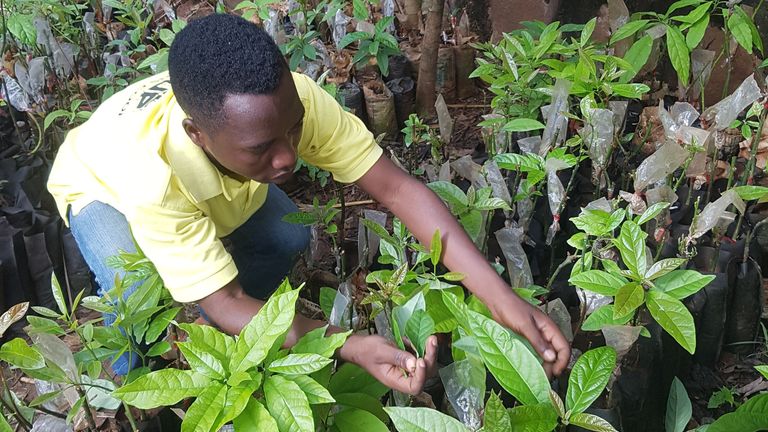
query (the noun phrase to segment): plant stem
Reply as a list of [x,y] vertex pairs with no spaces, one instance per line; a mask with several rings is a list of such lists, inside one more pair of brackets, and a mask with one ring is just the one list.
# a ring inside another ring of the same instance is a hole
[[129,405],[125,402],[122,402],[123,405],[125,410],[126,416],[133,432],[137,432],[139,431],[135,418],[134,418]]
[[759,125],[757,131],[753,133],[750,154],[745,170],[742,174],[741,181],[740,181],[742,185],[746,185],[750,183],[752,178],[756,162],[756,156],[762,133],[768,113],[768,109],[763,109],[760,118]]
[[3,388],[8,395],[10,405],[3,399],[5,398],[0,397],[0,403],[13,412],[14,415],[19,423],[26,431],[30,430],[32,426],[26,418],[22,415],[11,394],[11,390],[5,378],[5,374],[0,366],[0,381],[2,384]]
[[554,281],[562,269],[573,262],[581,257],[581,255],[568,255],[555,270],[549,280],[545,289],[549,292]]
[[75,388],[78,394],[83,400],[83,404],[82,408],[85,412],[85,417],[90,431],[96,432],[97,428],[95,422],[88,399],[85,392],[79,385],[76,385]]

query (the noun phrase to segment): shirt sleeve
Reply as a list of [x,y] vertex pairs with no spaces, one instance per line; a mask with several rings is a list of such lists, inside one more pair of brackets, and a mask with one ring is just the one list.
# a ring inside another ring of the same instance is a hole
[[212,220],[197,209],[189,211],[170,208],[166,206],[153,205],[136,207],[129,220],[134,237],[146,256],[153,262],[166,287],[177,302],[195,302],[211,294],[236,278],[238,272],[234,262],[216,233],[216,228]]
[[371,168],[383,153],[381,147],[376,143],[372,134],[359,118],[343,109],[333,97],[304,75],[294,74],[294,81],[305,108],[304,125],[298,151],[300,156],[309,163],[332,173],[335,180],[344,183],[354,183]]

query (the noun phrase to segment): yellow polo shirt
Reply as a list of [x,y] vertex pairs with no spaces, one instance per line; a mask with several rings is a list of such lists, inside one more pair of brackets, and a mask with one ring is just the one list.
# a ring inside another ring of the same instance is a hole
[[[196,302],[221,288],[237,276],[236,266],[220,240],[245,222],[264,202],[268,186],[254,181],[241,182],[224,175],[211,163],[202,150],[189,139],[181,125],[186,115],[176,102],[167,73],[161,73],[132,85],[105,101],[84,124],[70,131],[58,153],[47,184],[65,221],[69,207],[75,215],[90,202],[101,201],[119,210],[127,219],[138,244],[156,267],[173,297],[180,302]],[[292,74],[297,91],[305,109],[303,128],[298,150],[299,156],[308,162],[332,173],[337,182],[355,182],[368,171],[383,153],[359,118],[344,111],[332,97],[304,75]]]

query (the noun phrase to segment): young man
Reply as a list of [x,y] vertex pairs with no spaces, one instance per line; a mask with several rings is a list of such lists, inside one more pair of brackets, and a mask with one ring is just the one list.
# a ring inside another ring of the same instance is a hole
[[[428,244],[436,228],[443,234],[443,263],[451,270],[465,274],[464,285],[488,305],[496,320],[527,338],[545,361],[546,370],[559,375],[569,359],[569,345],[551,320],[514,294],[481,255],[441,201],[423,183],[407,175],[386,158],[362,123],[343,109],[308,77],[290,72],[277,46],[262,29],[234,15],[214,15],[191,22],[175,39],[169,54],[169,71],[144,80],[110,97],[85,124],[70,132],[57,157],[48,184],[103,292],[111,288],[115,270],[106,267],[105,259],[121,250],[134,250],[131,235],[153,263],[173,297],[179,302],[197,302],[216,325],[234,335],[253,317],[289,270],[295,256],[305,248],[308,240],[306,229],[282,222],[282,216],[297,209],[275,185],[288,180],[299,156],[332,174],[337,181],[356,184],[398,216],[422,243]],[[352,335],[338,353],[339,358],[356,363],[386,385],[403,392],[418,393],[435,358],[436,340],[432,337],[424,359],[418,359],[379,336]],[[306,332],[324,324],[298,316],[285,343],[288,347]],[[132,366],[122,359],[116,363],[116,371],[123,374]],[[231,254],[221,242],[226,236],[232,242]]]

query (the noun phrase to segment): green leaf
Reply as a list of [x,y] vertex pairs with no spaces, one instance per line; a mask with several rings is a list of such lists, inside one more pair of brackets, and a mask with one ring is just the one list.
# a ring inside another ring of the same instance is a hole
[[732,8],[732,13],[727,21],[727,26],[731,33],[738,43],[747,53],[752,54],[753,50],[753,41],[752,34],[749,23],[751,19],[738,4]]
[[766,380],[768,380],[768,365],[759,365],[754,367]]
[[151,357],[156,357],[161,355],[171,350],[171,346],[169,342],[163,340],[155,344],[147,351],[146,356]]
[[328,287],[321,287],[319,297],[320,306],[326,318],[330,316],[337,293],[335,289]]
[[51,287],[52,294],[60,312],[65,316],[69,316],[66,301],[59,282],[54,273],[51,276]]
[[265,380],[264,387],[264,392],[266,400],[266,406],[270,413],[276,421],[279,431],[289,431],[314,432],[314,421],[307,397],[297,384],[282,377],[276,375],[272,375]]
[[649,59],[653,44],[653,38],[649,35],[645,35],[639,39],[629,48],[625,54],[624,59],[633,66],[633,70],[631,71],[625,72],[620,81],[624,83],[630,82],[645,65]]
[[426,408],[394,407],[385,407],[384,409],[390,417],[397,431],[402,432],[469,432],[469,430],[460,422],[454,418],[432,409]]
[[351,407],[369,412],[385,423],[390,419],[383,409],[383,405],[379,399],[367,394],[361,393],[342,393],[333,395],[336,400],[336,404],[342,407]]
[[570,424],[579,426],[585,429],[597,432],[618,432],[612,425],[605,420],[595,415],[583,413],[577,413],[569,419]]
[[287,356],[276,360],[271,363],[268,368],[271,372],[289,375],[304,375],[316,372],[332,362],[332,360],[315,354],[290,354]]
[[442,239],[438,228],[434,233],[431,241],[430,250],[430,257],[432,265],[435,266],[439,263],[442,252]]
[[181,426],[181,432],[205,432],[210,431],[216,420],[219,413],[223,410],[226,399],[227,391],[227,385],[220,383],[211,383],[213,384],[200,394],[187,410]]
[[710,425],[708,432],[730,432],[734,431],[743,432],[754,432],[768,430],[768,394],[761,394],[752,397],[736,410],[736,412],[725,414]]
[[687,260],[682,258],[670,258],[666,259],[663,259],[653,264],[648,270],[645,275],[645,279],[650,280],[654,280],[671,272],[687,262]]
[[572,413],[580,413],[587,409],[602,393],[612,374],[616,364],[616,353],[612,347],[602,347],[585,352],[576,362],[569,378],[566,399],[566,409]]
[[372,414],[366,411],[352,408],[341,411],[334,415],[334,425],[338,428],[340,432],[355,432],[359,431],[372,432],[389,432],[387,425],[381,420]]
[[327,330],[328,326],[323,326],[308,333],[304,336],[291,348],[291,352],[295,354],[300,354],[304,353],[311,354],[316,354],[322,357],[332,358],[337,349],[343,346],[347,338],[351,334],[352,330],[340,333],[335,333],[327,337],[324,336]]
[[665,15],[667,17],[671,16],[672,12],[686,7],[699,5],[702,0],[679,0],[670,5]]
[[697,292],[709,284],[716,277],[713,275],[705,275],[693,270],[675,270],[659,278],[654,281],[655,289],[663,292],[675,299],[681,300]]
[[758,186],[747,185],[743,186],[737,186],[732,189],[745,201],[757,200],[762,198],[768,194],[768,187]]
[[486,403],[483,418],[483,430],[486,432],[504,432],[512,430],[512,424],[509,416],[499,397],[495,392],[492,391]]
[[331,394],[335,397],[340,394],[347,393],[363,393],[374,397],[378,399],[384,396],[390,390],[360,367],[351,363],[344,363],[331,378],[328,388]]
[[655,290],[650,290],[647,296],[647,306],[654,319],[684,348],[690,353],[693,354],[696,348],[696,334],[693,318],[688,310],[680,301],[661,291]]
[[287,375],[282,378],[284,378],[295,383],[299,386],[306,396],[309,404],[313,405],[318,404],[334,403],[335,399],[331,395],[326,388],[322,386],[316,381],[308,376],[304,375]]
[[14,366],[24,369],[39,369],[45,367],[45,360],[41,353],[35,348],[30,346],[22,338],[16,338],[0,346],[0,359]]
[[408,320],[405,329],[405,334],[414,346],[419,357],[425,357],[426,343],[427,339],[434,333],[435,325],[434,321],[426,311],[422,310],[415,310]]
[[234,429],[239,432],[280,432],[276,421],[262,404],[258,400],[251,398],[243,412],[233,420]]
[[585,24],[580,36],[581,45],[586,45],[589,41],[595,28],[597,18],[593,18]]
[[315,214],[306,212],[295,212],[286,214],[282,217],[282,221],[289,223],[308,226],[318,223],[317,217]]
[[643,232],[639,225],[633,222],[628,220],[622,226],[620,234],[618,238],[613,241],[619,250],[623,261],[627,268],[639,279],[645,274],[647,265],[646,262],[646,252],[645,241],[647,234]]
[[503,131],[510,132],[523,132],[543,129],[547,126],[537,120],[533,119],[525,118],[518,118],[510,121],[505,124],[502,128]]
[[599,331],[604,327],[610,325],[626,325],[632,317],[632,314],[624,315],[617,319],[614,319],[614,305],[606,305],[597,309],[586,318],[582,324],[582,330],[587,331]]
[[673,66],[676,71],[681,84],[684,86],[688,86],[690,71],[690,53],[684,37],[680,30],[676,27],[671,25],[667,25],[666,40],[668,53]]
[[620,289],[629,282],[623,277],[615,274],[600,270],[587,270],[571,277],[569,280],[570,283],[582,289],[604,295],[612,296],[616,296]]
[[628,83],[624,84],[618,83],[611,83],[606,85],[609,87],[613,95],[633,99],[640,99],[642,95],[650,91],[650,87],[644,84],[634,83]]
[[623,25],[612,35],[609,43],[612,45],[619,41],[631,36],[632,36],[645,27],[649,22],[649,20],[639,20],[635,21],[630,21]]
[[213,382],[209,377],[193,371],[172,369],[162,369],[140,377],[114,391],[112,395],[135,407],[142,409],[147,409],[175,404],[185,398],[197,396],[210,387]]
[[544,370],[535,356],[520,340],[513,338],[509,331],[491,319],[471,310],[466,310],[469,331],[476,337],[481,357],[489,370],[504,389],[524,404],[532,404],[548,401],[549,384]]
[[231,337],[210,326],[184,323],[178,326],[188,334],[188,340],[192,342],[201,349],[213,355],[223,364],[227,365],[236,341]]
[[708,409],[713,409],[718,408],[723,405],[727,403],[732,407],[736,404],[734,397],[734,391],[727,387],[721,387],[720,389],[712,394],[709,399],[707,406]]
[[29,302],[24,302],[15,305],[10,308],[1,315],[0,316],[0,339],[2,337],[10,326],[22,319],[27,312],[29,306]]
[[67,414],[66,418],[65,420],[67,424],[71,424],[74,418],[78,413],[81,409],[85,400],[86,396],[82,396],[74,403]]
[[243,328],[237,341],[229,363],[229,369],[231,373],[246,370],[262,362],[272,347],[290,329],[295,313],[295,304],[299,294],[299,289],[287,293],[271,297],[254,318]]
[[223,363],[215,356],[193,342],[188,341],[186,342],[176,342],[177,346],[184,356],[189,364],[191,369],[214,379],[221,380],[225,379],[228,374]]
[[352,0],[353,8],[353,15],[355,19],[363,21],[368,19],[369,13],[367,5],[368,3],[364,0]]
[[660,214],[664,209],[668,208],[671,204],[667,202],[659,202],[648,207],[639,218],[637,221],[637,225],[642,225],[646,223]]
[[426,185],[453,209],[459,209],[466,208],[468,205],[467,197],[462,190],[452,183],[445,181],[430,182]]
[[9,32],[14,36],[23,44],[31,48],[35,48],[37,38],[36,33],[36,29],[34,25],[34,15],[30,14],[12,13],[6,18],[6,25]]
[[686,43],[690,51],[692,51],[698,46],[706,32],[708,26],[710,21],[710,15],[705,15],[692,25],[688,30],[686,34]]
[[670,390],[667,403],[665,419],[665,432],[684,432],[692,414],[692,405],[685,388],[678,378],[674,377]]
[[162,312],[155,317],[150,324],[144,336],[145,342],[148,343],[153,343],[159,338],[178,314],[182,307],[175,307]]
[[558,414],[550,402],[521,406],[516,406],[508,410],[509,417],[512,425],[511,432],[551,432],[557,427],[558,421]]
[[737,408],[736,412],[741,414],[748,413],[759,413],[768,416],[768,393],[761,393],[753,396],[738,408]]

